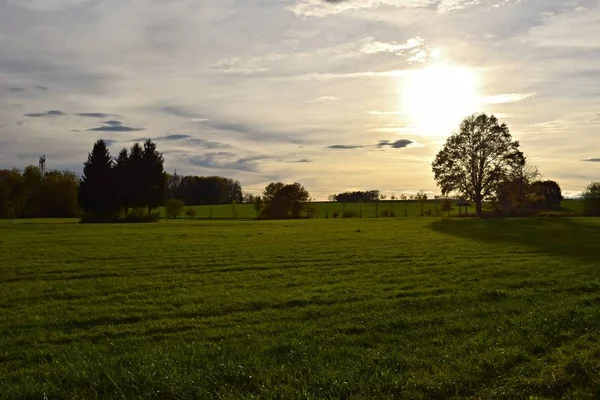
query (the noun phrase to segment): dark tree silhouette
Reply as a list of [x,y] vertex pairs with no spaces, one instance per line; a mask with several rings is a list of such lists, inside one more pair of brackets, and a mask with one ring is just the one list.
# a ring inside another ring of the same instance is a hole
[[143,169],[142,182],[144,182],[144,199],[149,212],[162,204],[164,200],[165,181],[164,160],[162,154],[157,151],[156,144],[150,140],[148,140],[144,143],[144,147],[142,159]]
[[264,206],[262,212],[265,217],[272,219],[296,219],[301,217],[305,202],[309,200],[310,196],[308,192],[300,183],[295,183],[286,185],[280,182],[269,184],[265,189],[263,195]]
[[128,170],[129,170],[129,174],[127,174],[127,180],[130,192],[129,201],[129,206],[136,209],[138,211],[148,205],[146,201],[148,192],[146,184],[147,179],[144,178],[145,170],[144,172],[143,150],[139,143],[135,143],[130,150]]
[[537,208],[551,210],[560,208],[563,198],[561,188],[557,182],[550,180],[538,181],[533,183],[532,190],[535,196],[535,204]]
[[128,214],[132,199],[131,176],[131,172],[129,154],[126,148],[123,148],[119,154],[115,162],[114,167],[116,178],[116,187],[118,203],[123,209],[126,216]]
[[116,201],[116,189],[112,160],[109,152],[103,140],[98,140],[95,144],[92,151],[88,156],[88,160],[84,163],[83,176],[80,184],[79,193],[79,203],[84,212],[98,220],[113,220],[118,212],[118,205]]
[[371,190],[367,191],[362,191],[346,192],[330,196],[333,201],[346,203],[346,202],[350,203],[351,202],[355,203],[366,202],[377,202],[380,197],[380,192],[377,190]]
[[585,211],[587,215],[596,216],[600,216],[600,182],[592,182],[586,189],[582,195],[584,203]]
[[496,117],[483,114],[468,116],[462,121],[459,131],[452,134],[447,140],[443,148],[437,155],[432,165],[435,179],[445,195],[455,192],[471,199],[475,202],[477,215],[482,215],[482,201],[493,194],[499,183],[516,170],[524,167],[526,161],[524,155],[519,149],[519,141],[513,141],[508,128],[505,124],[499,124]]

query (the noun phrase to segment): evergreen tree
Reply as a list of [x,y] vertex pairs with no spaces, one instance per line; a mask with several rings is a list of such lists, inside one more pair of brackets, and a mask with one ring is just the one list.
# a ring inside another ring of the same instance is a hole
[[144,195],[149,212],[162,204],[164,199],[164,193],[166,181],[166,175],[164,169],[164,158],[157,150],[156,144],[150,140],[147,140],[144,144],[143,158],[143,166],[145,189]]
[[92,152],[88,154],[88,159],[84,164],[83,177],[81,181],[78,199],[81,207],[88,215],[98,220],[110,220],[116,217],[118,213],[118,205],[115,199],[116,195],[114,173],[112,166],[112,159],[104,141],[99,139],[94,145]]
[[129,210],[131,198],[131,187],[130,185],[131,177],[129,154],[126,148],[123,148],[116,159],[114,166],[116,185],[117,199],[119,207],[123,208],[125,215],[127,215]]
[[146,180],[144,168],[143,154],[144,152],[139,143],[135,143],[130,150],[129,159],[129,166],[126,180],[127,180],[130,193],[129,200],[131,207],[137,209],[137,211],[147,205],[146,198],[147,200]]

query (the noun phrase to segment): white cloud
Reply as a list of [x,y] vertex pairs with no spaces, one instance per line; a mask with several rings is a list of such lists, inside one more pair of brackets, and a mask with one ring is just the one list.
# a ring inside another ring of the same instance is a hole
[[330,101],[339,100],[339,97],[329,96],[321,96],[317,98],[312,100],[306,101],[308,103],[316,103]]
[[385,52],[394,53],[398,55],[403,54],[403,51],[420,47],[423,43],[423,39],[418,37],[408,39],[405,43],[391,42],[387,43],[385,42],[375,41],[364,43],[361,47],[360,51],[366,54],[373,54]]
[[482,97],[482,102],[485,104],[497,104],[512,103],[517,102],[531,98],[536,96],[538,93],[528,93],[524,94],[514,93],[508,94],[502,94],[486,96]]

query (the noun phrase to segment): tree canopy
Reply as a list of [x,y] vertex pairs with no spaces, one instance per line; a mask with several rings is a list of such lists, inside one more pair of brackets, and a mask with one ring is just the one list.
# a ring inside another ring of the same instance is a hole
[[437,155],[432,165],[435,180],[442,190],[443,195],[454,193],[470,198],[475,202],[477,213],[481,215],[483,199],[493,195],[500,182],[526,165],[525,155],[520,151],[519,141],[514,141],[506,124],[500,124],[494,115],[476,114],[468,117],[463,120],[458,131],[452,134],[447,140],[443,148]]

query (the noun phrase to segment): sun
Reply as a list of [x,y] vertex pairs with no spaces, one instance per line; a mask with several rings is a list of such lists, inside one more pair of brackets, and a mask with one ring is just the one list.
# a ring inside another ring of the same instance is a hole
[[407,114],[410,121],[411,127],[423,135],[432,136],[446,136],[458,127],[461,120],[466,116],[478,111],[479,106],[477,88],[477,81],[473,72],[467,68],[438,63],[418,70],[411,71],[402,81],[401,86],[402,110]]

